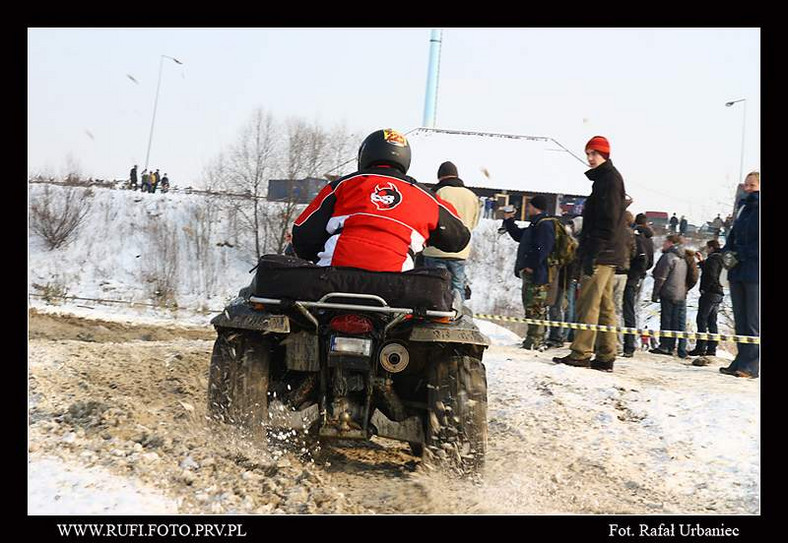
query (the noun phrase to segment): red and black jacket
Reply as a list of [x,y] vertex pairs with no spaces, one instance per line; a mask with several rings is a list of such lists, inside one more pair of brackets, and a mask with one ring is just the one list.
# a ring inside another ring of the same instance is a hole
[[468,244],[471,235],[452,206],[409,177],[392,168],[378,166],[345,176],[326,185],[294,223],[292,243],[298,256],[324,266],[354,267],[374,271],[406,271],[413,268],[413,256],[428,244],[446,252],[458,252]]

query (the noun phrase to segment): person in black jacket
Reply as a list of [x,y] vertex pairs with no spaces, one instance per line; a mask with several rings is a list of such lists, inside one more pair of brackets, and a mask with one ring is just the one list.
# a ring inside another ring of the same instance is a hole
[[[739,204],[736,216],[722,251],[724,259],[726,252],[734,253],[737,263],[728,270],[729,290],[733,307],[736,334],[744,336],[759,336],[759,273],[760,269],[759,252],[759,200],[760,178],[759,172],[751,172],[745,179],[744,188],[746,195]],[[759,344],[743,343],[737,343],[737,356],[728,367],[720,368],[720,373],[753,379],[759,377],[759,369],[760,353]]]
[[137,190],[138,181],[137,174],[137,166],[136,163],[130,171],[130,189],[133,190]]
[[[694,253],[699,260],[698,265],[701,271],[700,284],[699,288],[701,293],[696,320],[698,332],[718,333],[717,320],[718,309],[723,299],[724,293],[720,280],[721,272],[723,268],[721,251],[719,243],[715,238],[706,243],[708,255],[705,261],[700,251]],[[695,348],[687,353],[692,356],[716,356],[717,340],[706,340],[698,339]]]
[[[616,267],[613,283],[613,292],[615,308],[616,312],[617,326],[625,326],[625,321],[623,313],[623,307],[626,288],[628,281],[628,272],[630,268],[632,259],[636,256],[637,244],[632,226],[634,222],[634,217],[630,211],[625,210],[625,223],[622,227],[624,230],[625,245],[627,249],[623,264]],[[623,351],[625,338],[623,333],[617,333],[617,353],[623,355]]]
[[[583,212],[583,225],[578,250],[582,273],[580,295],[577,301],[577,321],[585,324],[617,326],[613,293],[613,281],[616,267],[624,267],[626,258],[625,213],[627,201],[623,178],[610,159],[610,146],[608,140],[601,136],[594,136],[586,145],[586,155],[591,169],[584,174],[593,182],[591,194],[586,200]],[[615,358],[617,337],[615,332],[601,332],[600,340],[595,347],[597,330],[577,330],[571,348],[571,353],[564,357],[554,357],[553,361],[579,367],[588,367],[602,371],[612,371]],[[591,355],[595,353],[596,357],[592,362]]]
[[[555,241],[555,229],[552,221],[542,221],[550,215],[546,212],[547,200],[543,195],[536,195],[529,200],[526,208],[531,221],[527,228],[519,228],[514,222],[514,212],[505,212],[503,224],[512,238],[519,242],[515,274],[522,278],[522,300],[526,318],[541,320],[547,320],[547,299],[550,282],[547,258],[553,249]],[[545,325],[528,324],[527,335],[522,344],[522,348],[542,350],[545,346]]]
[[[639,302],[643,283],[648,271],[654,264],[653,230],[647,225],[647,216],[640,212],[635,218],[633,229],[636,249],[635,256],[631,259],[624,291],[623,309],[624,327],[636,328],[639,321]],[[632,357],[636,349],[636,339],[635,335],[625,334],[624,339],[624,357]]]

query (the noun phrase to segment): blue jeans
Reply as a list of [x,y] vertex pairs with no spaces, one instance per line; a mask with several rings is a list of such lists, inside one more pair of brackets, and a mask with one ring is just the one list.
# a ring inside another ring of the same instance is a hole
[[[723,299],[723,295],[716,293],[703,293],[700,297],[698,310],[696,320],[698,332],[707,332],[717,334],[718,330],[717,319],[718,309]],[[704,340],[698,339],[696,345],[699,351],[705,350],[706,353],[716,353],[717,340]]]
[[[660,330],[682,331],[686,331],[686,299],[679,302],[672,302],[661,298]],[[672,353],[677,339],[673,337],[660,337],[660,348],[664,350]],[[687,341],[684,337],[678,340],[678,355],[681,357],[687,357],[686,345]]]
[[[576,305],[579,282],[575,279],[570,279],[567,289],[566,298],[567,296],[567,301],[566,322],[576,322]],[[574,341],[575,329],[566,329],[566,341]]]
[[[748,283],[737,281],[731,281],[729,287],[733,308],[735,324],[735,331],[737,335],[752,336],[759,336],[759,283]],[[759,344],[737,343],[737,354],[729,369],[738,370],[746,371],[755,376],[759,376]]]
[[459,292],[462,301],[465,302],[465,285],[466,281],[465,268],[465,260],[458,260],[428,257],[425,256],[423,260],[424,267],[443,268],[448,270],[451,274],[452,289]]

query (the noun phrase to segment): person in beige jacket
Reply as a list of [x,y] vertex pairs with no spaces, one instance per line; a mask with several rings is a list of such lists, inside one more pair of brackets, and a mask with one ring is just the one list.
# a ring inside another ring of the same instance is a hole
[[[480,202],[478,196],[472,191],[464,186],[463,181],[459,178],[456,166],[451,162],[447,161],[440,165],[437,176],[439,181],[433,190],[440,198],[452,204],[456,210],[465,226],[471,231],[477,226],[481,215]],[[430,246],[426,247],[422,254],[424,267],[439,267],[448,269],[452,276],[452,288],[459,293],[461,299],[465,302],[465,289],[466,283],[465,262],[470,252],[470,242],[462,251],[454,253],[445,252]]]

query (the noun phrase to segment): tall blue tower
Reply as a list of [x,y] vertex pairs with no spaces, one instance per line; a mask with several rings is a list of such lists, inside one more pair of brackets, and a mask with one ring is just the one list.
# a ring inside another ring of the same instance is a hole
[[437,95],[439,74],[440,54],[442,35],[442,30],[433,29],[431,32],[427,82],[423,120],[423,127],[434,128],[436,119]]

